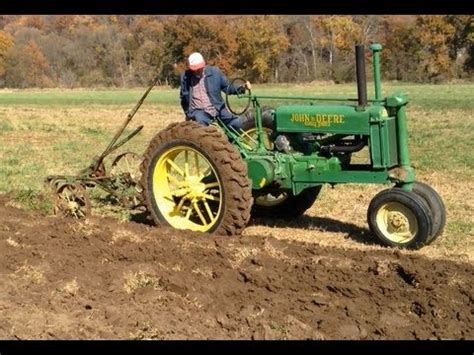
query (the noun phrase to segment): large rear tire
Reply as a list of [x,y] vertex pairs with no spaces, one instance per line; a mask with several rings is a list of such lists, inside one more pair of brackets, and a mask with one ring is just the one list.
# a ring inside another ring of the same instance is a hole
[[252,204],[251,183],[247,175],[247,167],[236,147],[231,144],[220,128],[213,126],[204,126],[192,121],[171,124],[155,136],[150,143],[141,166],[142,175],[143,197],[147,208],[156,224],[176,228],[225,235],[239,235],[248,223]]

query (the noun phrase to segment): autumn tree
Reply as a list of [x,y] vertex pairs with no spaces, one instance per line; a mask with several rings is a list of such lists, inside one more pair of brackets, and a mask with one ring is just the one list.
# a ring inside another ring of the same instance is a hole
[[162,73],[167,80],[176,79],[180,72],[184,70],[186,66],[186,58],[193,52],[197,51],[201,53],[209,64],[218,66],[222,71],[228,75],[230,74],[235,63],[236,45],[234,34],[225,17],[187,16],[180,16],[165,24],[163,32],[163,43],[162,52],[160,56],[163,63]]
[[59,35],[67,35],[72,28],[73,27],[74,19],[75,16],[71,15],[58,15],[60,16],[55,16],[52,18],[51,25],[51,30],[55,32]]
[[458,60],[461,65],[457,67],[458,75],[462,74],[463,69],[468,72],[472,72],[474,69],[474,15],[449,15],[445,17],[445,21],[454,27],[454,33],[449,42],[449,53],[451,60],[457,64]]
[[286,50],[280,54],[279,73],[279,79],[282,81],[290,81],[294,80],[303,81],[309,81],[315,78],[317,69],[321,66],[317,65],[318,52],[314,38],[313,28],[308,26],[310,16],[293,16],[283,21],[284,32],[288,41],[288,46]]
[[383,49],[381,53],[382,61],[382,67],[383,77],[389,80],[414,81],[416,78],[416,74],[419,67],[416,59],[420,48],[420,44],[413,40],[413,32],[416,31],[415,24],[416,19],[415,16],[384,16],[381,22],[381,32],[380,41],[383,45]]
[[472,17],[471,19],[470,26],[470,30],[467,36],[466,41],[466,49],[467,57],[464,65],[465,69],[471,76],[471,79],[474,72],[474,25]]
[[283,81],[311,81],[317,79],[327,78],[329,71],[329,66],[322,55],[323,51],[320,42],[322,34],[321,29],[315,25],[315,16],[305,15],[282,17],[283,28],[288,41],[288,47],[286,51],[281,54],[282,59],[280,63],[280,79]]
[[236,68],[241,69],[250,80],[259,82],[270,81],[278,81],[278,64],[282,55],[289,46],[289,42],[283,31],[281,20],[278,16],[246,16],[240,21],[240,25],[237,31],[237,44],[238,44]]
[[474,71],[474,15],[418,16],[314,16],[310,15],[288,16],[233,16],[97,15],[1,15],[0,20],[0,84],[19,87],[52,85],[69,87],[82,86],[122,86],[147,85],[154,76],[159,75],[159,84],[178,84],[179,75],[186,67],[186,58],[193,51],[202,52],[209,64],[219,66],[228,77],[244,76],[254,82],[296,82],[318,80],[351,81],[355,79],[354,44],[361,43],[367,45],[375,41],[383,44],[382,67],[384,78],[408,81],[442,81],[455,77],[471,79]]
[[5,74],[6,57],[8,52],[13,45],[13,39],[11,35],[4,31],[0,31],[0,77],[3,77]]
[[419,43],[420,48],[415,59],[419,62],[418,80],[423,80],[432,81],[442,79],[448,79],[452,77],[453,73],[453,66],[449,54],[449,43],[455,31],[454,26],[448,23],[443,16],[436,16],[417,16],[415,26],[413,33],[413,39]]
[[335,82],[353,80],[354,74],[354,66],[353,59],[354,47],[356,43],[361,43],[363,36],[360,26],[354,20],[352,16],[316,16],[313,21],[313,25],[322,33],[319,39],[319,44],[323,51],[323,55],[326,57],[329,64],[332,78]]
[[[130,73],[133,78],[133,81],[141,85],[148,85],[155,76],[165,72],[163,68],[170,64],[165,63],[166,54],[163,48],[164,44],[164,27],[166,23],[175,21],[175,17],[170,17],[161,19],[159,16],[134,16],[134,20],[130,22],[129,29],[126,40],[126,49],[129,61],[128,61]],[[166,80],[166,74],[160,83],[165,84]]]
[[52,85],[52,81],[48,78],[49,70],[49,63],[38,45],[35,42],[31,41],[24,45],[13,46],[8,52],[6,59],[6,73],[5,77],[6,85],[12,87],[18,87],[22,88],[29,87],[48,87]]

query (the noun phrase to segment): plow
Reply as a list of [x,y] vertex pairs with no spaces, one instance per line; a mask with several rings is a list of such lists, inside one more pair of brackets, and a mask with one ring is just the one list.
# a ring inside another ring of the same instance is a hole
[[[98,187],[114,196],[127,208],[144,207],[156,224],[181,229],[225,235],[240,235],[253,215],[268,218],[298,218],[315,204],[324,185],[349,184],[380,184],[388,187],[372,198],[367,210],[367,223],[372,234],[385,246],[418,249],[432,242],[442,234],[446,220],[446,210],[441,197],[432,187],[416,179],[415,169],[411,166],[408,145],[407,112],[408,96],[402,92],[382,97],[380,61],[381,44],[371,44],[375,97],[368,99],[365,66],[365,51],[363,45],[356,46],[357,98],[325,97],[293,97],[255,95],[248,89],[236,97],[246,104],[239,112],[232,107],[227,89],[225,104],[229,110],[243,119],[243,129],[237,130],[223,124],[217,116],[211,125],[205,127],[191,120],[173,123],[155,135],[141,157],[129,151],[114,158],[110,174],[105,171],[104,159],[141,131],[142,125],[120,140],[125,129],[155,84],[155,80],[128,116],[124,123],[104,152],[95,158],[89,167],[75,176],[49,176],[46,180],[55,194],[55,212],[81,218],[89,213],[91,204],[86,189]],[[277,100],[277,107],[261,107],[262,100]],[[354,158],[363,150],[367,154],[363,163]],[[236,87],[241,79],[233,79],[227,87]],[[290,100],[303,102],[303,104],[283,104]]]
[[94,157],[90,165],[75,175],[50,175],[44,181],[52,192],[54,209],[54,214],[68,217],[81,218],[87,217],[91,212],[91,201],[87,189],[100,188],[118,201],[125,208],[132,209],[141,207],[140,170],[141,156],[133,152],[128,151],[115,156],[110,165],[110,172],[106,171],[105,161],[110,155],[129,141],[143,129],[143,125],[136,128],[129,134],[124,134],[126,129],[152,89],[156,84],[159,78],[155,78],[141,98],[130,112],[110,142],[102,153]]

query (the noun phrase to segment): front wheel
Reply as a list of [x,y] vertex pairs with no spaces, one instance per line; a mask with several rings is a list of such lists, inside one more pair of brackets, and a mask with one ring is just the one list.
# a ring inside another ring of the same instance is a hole
[[443,232],[446,222],[446,211],[445,206],[440,196],[433,188],[426,184],[421,182],[414,182],[413,185],[412,191],[419,196],[423,198],[428,205],[432,213],[433,219],[433,228],[432,233],[428,241],[430,243],[437,239]]
[[249,221],[252,202],[251,183],[247,176],[247,168],[239,153],[219,128],[212,126],[204,126],[190,121],[172,124],[154,137],[145,153],[141,169],[142,173],[143,199],[155,222],[159,225],[170,226],[174,228],[229,235],[240,234]]
[[375,196],[369,205],[367,217],[369,226],[372,232],[384,245],[410,249],[418,249],[427,244],[431,234],[433,222],[431,213],[425,201],[413,192],[409,192],[398,188],[391,189],[382,191]]

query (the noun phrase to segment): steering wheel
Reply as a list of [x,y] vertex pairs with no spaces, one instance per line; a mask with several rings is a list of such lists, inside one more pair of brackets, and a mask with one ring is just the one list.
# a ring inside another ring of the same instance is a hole
[[248,98],[247,102],[243,110],[237,112],[232,109],[229,100],[229,96],[231,96],[229,93],[229,89],[234,86],[238,88],[239,87],[244,86],[246,82],[246,80],[242,78],[236,78],[232,80],[227,88],[225,96],[225,102],[228,109],[231,113],[237,116],[239,116],[243,114],[249,109],[251,102],[251,90],[247,88],[245,90],[244,94],[237,94],[237,97],[240,98],[247,92]]

